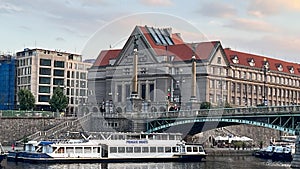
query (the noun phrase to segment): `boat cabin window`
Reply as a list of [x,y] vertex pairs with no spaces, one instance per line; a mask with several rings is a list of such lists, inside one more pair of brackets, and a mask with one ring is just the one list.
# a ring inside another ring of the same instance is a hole
[[72,147],[66,147],[66,153],[74,153],[74,148]]
[[126,147],[126,153],[133,153],[133,147]]
[[134,147],[134,153],[141,153],[141,147]]
[[125,147],[118,147],[118,153],[125,153]]
[[142,147],[142,152],[145,153],[149,153],[149,147]]
[[[93,153],[100,153],[100,148],[94,147],[93,148]],[[99,150],[99,151],[98,152],[98,150]]]
[[186,147],[186,151],[188,152],[192,152],[192,147]]
[[165,147],[165,153],[171,153],[171,147]]
[[203,147],[199,146],[199,152],[204,152],[204,151]]
[[159,153],[160,151],[160,153],[164,152],[164,147],[157,147]]
[[117,147],[110,147],[110,153],[117,153]]
[[178,152],[178,148],[176,147],[172,147],[172,152]]
[[92,151],[91,147],[84,147],[84,153],[92,153]]
[[175,140],[175,136],[173,135],[169,135],[169,140]]
[[193,152],[198,152],[198,147],[193,147]]
[[156,153],[156,147],[150,147],[150,152],[152,153]]
[[162,140],[168,140],[168,135],[162,135]]
[[83,153],[83,151],[82,147],[75,147],[75,153]]
[[57,147],[53,147],[53,151],[54,153],[57,149]]
[[60,147],[57,152],[60,153],[64,153],[64,147]]

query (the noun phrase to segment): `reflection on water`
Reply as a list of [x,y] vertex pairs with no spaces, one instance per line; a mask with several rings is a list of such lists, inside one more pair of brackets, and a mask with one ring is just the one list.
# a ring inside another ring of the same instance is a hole
[[276,162],[268,161],[260,159],[250,156],[235,156],[231,157],[225,156],[227,157],[209,157],[205,160],[201,162],[195,163],[179,163],[174,162],[170,163],[99,163],[87,164],[89,163],[81,164],[31,164],[23,163],[7,162],[5,159],[2,163],[2,168],[5,169],[187,169],[185,168],[194,169],[217,169],[215,168],[222,169],[258,169],[256,168],[263,169],[279,169],[290,168],[290,163]]

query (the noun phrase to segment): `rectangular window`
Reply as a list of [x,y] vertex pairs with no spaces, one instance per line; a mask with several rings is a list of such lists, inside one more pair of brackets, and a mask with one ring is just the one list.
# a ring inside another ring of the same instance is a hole
[[70,71],[67,71],[67,78],[70,78]]
[[38,101],[41,102],[49,102],[50,98],[50,96],[46,95],[39,95],[38,97]]
[[165,147],[165,153],[171,153],[172,151],[171,147]]
[[236,88],[238,93],[242,92],[241,91],[241,84],[239,83],[237,83]]
[[156,153],[156,147],[150,147],[150,152],[152,153]]
[[130,96],[130,85],[128,84],[126,84],[126,98],[129,98]]
[[80,89],[80,96],[86,96],[86,90],[84,89]]
[[149,147],[142,147],[142,152],[145,153],[149,153]]
[[[70,154],[74,154],[74,148],[72,147],[66,147],[66,153]],[[63,148],[62,146],[61,148]]]
[[133,147],[126,147],[126,153],[133,153]]
[[210,80],[210,84],[209,84],[211,89],[215,88],[214,87],[214,80]]
[[110,153],[117,153],[117,147],[110,147]]
[[141,147],[134,147],[134,153],[141,153]]
[[118,85],[117,88],[117,101],[120,102],[122,101],[122,85]]
[[40,75],[51,75],[51,69],[49,68],[40,68],[39,71]]
[[125,147],[118,147],[118,153],[125,153]]
[[39,93],[50,93],[50,87],[48,86],[39,86]]
[[54,86],[55,85],[59,85],[63,86],[64,84],[64,79],[54,78],[53,81]]
[[83,153],[83,148],[81,147],[75,147],[75,153]]
[[86,79],[86,73],[82,72],[80,74],[80,79]]
[[142,99],[146,99],[146,84],[141,84],[141,97]]
[[157,147],[158,152],[160,153],[164,153],[164,147]]
[[86,88],[86,82],[84,81],[80,81],[80,87],[82,88]]
[[51,80],[51,78],[49,77],[39,77],[39,84],[50,84]]
[[84,153],[92,153],[92,151],[91,147],[84,147]]
[[150,93],[149,91],[150,95],[150,100],[153,101],[154,101],[154,84],[150,84],[149,87],[149,89]]
[[54,67],[64,68],[64,63],[66,62],[62,61],[54,61]]
[[64,70],[54,70],[54,76],[59,76],[64,77]]
[[51,66],[51,59],[40,59],[40,65],[43,66]]

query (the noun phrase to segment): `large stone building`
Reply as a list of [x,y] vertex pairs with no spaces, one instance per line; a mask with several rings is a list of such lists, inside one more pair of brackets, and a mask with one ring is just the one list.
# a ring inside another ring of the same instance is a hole
[[50,110],[49,101],[55,88],[58,87],[64,87],[64,92],[67,96],[69,101],[69,105],[66,111],[67,115],[74,115],[79,104],[82,104],[86,102],[88,93],[87,89],[87,70],[93,65],[90,63],[86,63],[82,61],[82,57],[81,55],[64,52],[50,50],[44,49],[36,49],[38,48],[30,49],[27,48],[23,50],[25,51],[17,52],[16,56],[18,61],[17,72],[17,92],[22,88],[29,89],[33,94],[35,98],[36,102],[36,109],[41,110]]
[[[135,54],[138,56],[137,77],[137,95],[141,102],[141,111],[164,111],[167,109],[171,110],[181,107],[181,109],[189,109],[189,102],[210,102],[215,106],[225,106],[226,102],[233,106],[256,106],[262,104],[273,106],[277,105],[298,104],[300,101],[300,68],[299,64],[287,62],[277,59],[235,51],[228,48],[224,49],[219,41],[192,43],[187,43],[182,40],[179,33],[173,33],[171,28],[162,29],[144,26],[136,26],[122,49],[114,49],[101,51],[96,61],[90,70],[88,79],[90,96],[89,102],[96,105],[92,111],[119,112],[128,112],[128,105],[133,89],[135,68],[133,63]],[[195,86],[193,80],[193,62],[196,63],[195,75],[196,79]]]

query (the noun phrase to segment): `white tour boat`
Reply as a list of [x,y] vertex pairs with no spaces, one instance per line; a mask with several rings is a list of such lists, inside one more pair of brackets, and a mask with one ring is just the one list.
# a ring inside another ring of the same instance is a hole
[[31,141],[25,144],[25,151],[10,151],[7,158],[10,161],[39,162],[49,163],[54,162],[120,162],[163,161],[200,161],[207,156],[201,144],[188,144],[183,141],[180,133],[153,133],[149,134],[145,133],[99,133],[96,135],[91,135],[88,140],[66,140],[44,141],[37,142]]

